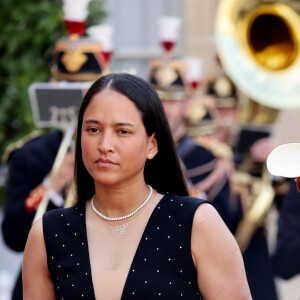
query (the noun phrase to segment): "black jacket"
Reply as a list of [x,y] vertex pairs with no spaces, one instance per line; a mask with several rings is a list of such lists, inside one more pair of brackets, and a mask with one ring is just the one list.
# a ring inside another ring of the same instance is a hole
[[278,226],[277,241],[275,252],[272,258],[276,275],[285,279],[289,279],[294,276],[300,273],[300,194],[297,189],[295,182],[291,181],[289,190],[282,200],[281,205],[279,216]]
[[[28,235],[35,215],[35,211],[29,213],[26,209],[25,204],[25,200],[33,189],[42,183],[44,179],[49,173],[51,169],[58,151],[62,138],[62,133],[59,131],[54,131],[43,136],[33,139],[26,143],[21,147],[11,152],[8,160],[9,168],[9,174],[6,186],[6,193],[4,211],[4,216],[2,224],[2,231],[4,240],[8,247],[16,251],[21,252],[24,250]],[[21,271],[13,289],[12,300],[23,300]],[[49,202],[48,210],[55,208],[53,204]]]

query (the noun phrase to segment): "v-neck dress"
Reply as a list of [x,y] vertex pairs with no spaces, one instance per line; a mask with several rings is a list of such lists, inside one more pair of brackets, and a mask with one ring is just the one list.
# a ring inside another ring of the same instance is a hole
[[[202,299],[197,283],[197,274],[191,254],[191,239],[192,225],[195,212],[199,205],[208,202],[200,199],[188,197],[181,197],[166,193],[154,210],[147,224],[140,241],[127,276],[121,299],[125,300],[134,299],[152,300],[157,299],[198,299]],[[54,283],[56,300],[73,300],[86,299],[91,300],[95,299],[90,264],[85,217],[85,207],[74,206],[76,207],[58,209],[46,212],[43,217],[43,227],[49,272]]]

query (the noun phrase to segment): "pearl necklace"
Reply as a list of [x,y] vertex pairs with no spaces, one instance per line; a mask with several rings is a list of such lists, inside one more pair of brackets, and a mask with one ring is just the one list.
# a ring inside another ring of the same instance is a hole
[[94,211],[94,212],[102,218],[109,221],[117,221],[126,219],[134,215],[148,202],[152,195],[153,189],[150,185],[147,186],[151,189],[150,190],[148,197],[146,199],[136,210],[129,214],[124,216],[118,217],[108,217],[99,212],[94,205],[94,195],[91,200],[91,204]]

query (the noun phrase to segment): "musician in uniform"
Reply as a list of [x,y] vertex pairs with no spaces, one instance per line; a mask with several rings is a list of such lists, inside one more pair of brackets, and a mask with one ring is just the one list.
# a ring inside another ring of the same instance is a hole
[[[204,138],[199,138],[188,134],[186,123],[187,119],[193,100],[190,96],[187,86],[186,77],[187,67],[184,61],[176,60],[170,60],[167,67],[162,60],[157,59],[150,62],[149,73],[149,80],[160,96],[177,148],[178,155],[181,159],[184,172],[190,191],[191,195],[211,201],[222,217],[228,227],[232,232],[236,223],[236,217],[240,214],[237,212],[241,209],[238,205],[231,207],[229,206],[230,193],[229,176],[233,167],[230,148],[225,145],[216,141],[211,142]],[[213,123],[207,124],[202,128],[205,133],[213,127]]]
[[[32,138],[24,143],[17,143],[16,149],[9,149],[5,155],[9,169],[9,174],[6,187],[6,193],[4,213],[4,219],[2,225],[2,230],[5,243],[12,249],[21,253],[24,249],[27,237],[38,208],[45,194],[49,197],[48,210],[64,206],[66,201],[72,205],[72,184],[74,176],[74,152],[71,147],[63,159],[61,164],[55,172],[53,168],[60,146],[63,142],[63,132],[59,130],[54,130],[49,133]],[[62,81],[66,82],[86,82],[88,87],[90,81],[96,80],[102,75],[104,68],[108,68],[108,59],[105,60],[102,51],[103,44],[91,37],[83,36],[86,30],[87,10],[88,0],[74,3],[70,1],[64,1],[63,9],[64,13],[64,21],[68,34],[59,38],[56,43],[54,49],[53,65],[51,66],[52,82]],[[13,292],[13,300],[22,300],[22,279],[20,274]],[[67,100],[67,95],[58,91],[56,99],[60,100],[60,105]],[[48,125],[57,128],[67,128],[58,124]],[[48,103],[44,93],[43,103]],[[52,98],[50,102],[53,107]],[[55,88],[50,90],[55,92]],[[54,172],[56,176],[51,176]]]
[[[49,175],[62,140],[62,131],[56,130],[43,135],[41,134],[34,134],[22,141],[18,141],[16,145],[11,146],[6,152],[3,157],[9,167],[9,173],[6,185],[6,193],[4,209],[4,218],[2,224],[2,231],[4,240],[8,247],[17,252],[23,252],[28,234],[35,216],[36,210],[49,185]],[[74,164],[74,152],[68,152],[64,159],[55,179],[52,183],[52,189],[49,193],[49,200],[48,210],[64,206],[64,192],[68,190],[72,181],[74,174],[73,170]],[[20,274],[14,288],[12,300],[22,300],[22,279]]]
[[[252,183],[249,176],[240,176],[237,181],[235,146],[236,139],[239,128],[237,112],[238,107],[236,89],[227,76],[214,78],[214,82],[208,82],[208,88],[206,93],[193,99],[185,81],[187,69],[183,61],[170,60],[167,66],[160,60],[153,60],[150,64],[149,79],[161,98],[177,147],[178,153],[182,161],[185,175],[189,185],[191,194],[211,201],[232,233],[236,233],[242,222],[246,213],[244,205],[249,196],[249,187]],[[276,300],[277,296],[264,227],[260,225],[253,234],[245,247],[241,245],[248,280],[253,299],[265,299]],[[262,161],[253,165],[263,165]]]
[[300,274],[300,239],[299,235],[300,229],[300,222],[299,218],[300,214],[300,197],[299,192],[294,181],[290,181],[290,185],[289,190],[282,200],[282,204],[279,213],[278,230],[277,234],[275,251],[272,257],[272,261],[274,266],[275,274],[280,277],[287,280]]
[[[212,78],[207,82],[207,90],[206,94],[214,99],[218,115],[218,128],[215,134],[216,137],[229,145],[232,149],[235,172],[233,172],[230,179],[231,187],[231,198],[230,203],[234,203],[239,202],[241,207],[240,215],[233,231],[243,254],[246,272],[249,285],[253,299],[263,300],[264,299],[277,300],[277,295],[270,255],[270,251],[268,247],[265,223],[265,218],[270,208],[275,201],[276,197],[280,198],[279,193],[277,196],[273,185],[277,185],[277,182],[272,182],[266,174],[265,164],[267,156],[276,143],[270,136],[271,129],[270,124],[262,123],[265,119],[265,114],[259,113],[258,104],[249,99],[249,102],[252,106],[245,107],[241,105],[241,101],[235,86],[219,64],[221,70],[219,75]],[[274,114],[270,112],[269,116],[272,117],[271,123]],[[257,200],[262,200],[259,204]]]
[[[282,200],[282,204],[279,211],[278,228],[277,233],[275,250],[273,254],[272,259],[276,275],[287,280],[292,278],[300,274],[300,218],[299,220],[300,212],[300,161],[299,157],[300,151],[300,143],[288,143],[276,147],[270,154],[267,160],[268,171],[277,178],[284,178],[288,180],[288,190]],[[299,285],[298,287],[298,295],[299,293]]]

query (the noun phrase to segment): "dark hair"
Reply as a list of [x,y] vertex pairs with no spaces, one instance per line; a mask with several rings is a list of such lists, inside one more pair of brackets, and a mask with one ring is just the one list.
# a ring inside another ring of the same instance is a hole
[[143,122],[148,136],[151,136],[155,132],[158,145],[158,152],[152,160],[147,160],[144,171],[145,181],[154,188],[164,192],[172,193],[183,196],[188,194],[186,184],[183,175],[166,116],[160,100],[156,92],[148,82],[136,76],[125,73],[113,73],[102,77],[95,81],[86,93],[80,108],[78,116],[78,121],[76,143],[75,166],[75,179],[77,191],[77,199],[79,204],[83,204],[95,194],[94,181],[86,169],[82,159],[81,136],[83,117],[85,111],[93,96],[106,88],[119,92],[133,101],[141,113]]

